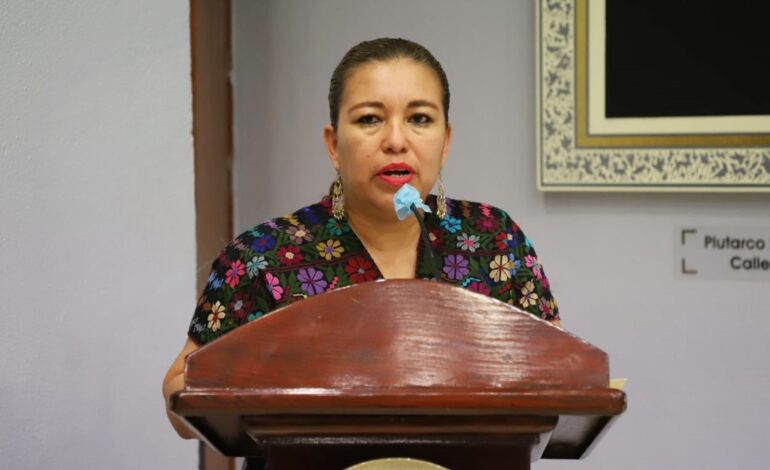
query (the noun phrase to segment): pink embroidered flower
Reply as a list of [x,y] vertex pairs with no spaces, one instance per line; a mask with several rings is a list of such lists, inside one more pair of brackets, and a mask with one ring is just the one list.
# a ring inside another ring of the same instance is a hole
[[238,284],[241,277],[245,274],[246,270],[245,266],[240,260],[236,260],[229,268],[226,273],[226,277],[225,281],[231,288],[235,288]]
[[280,286],[279,279],[271,273],[267,273],[265,276],[265,280],[266,284],[268,290],[272,296],[276,301],[281,299],[284,292],[284,288]]
[[527,255],[525,258],[525,265],[531,269],[537,280],[541,280],[543,276],[541,269],[542,267],[537,258],[531,255]]

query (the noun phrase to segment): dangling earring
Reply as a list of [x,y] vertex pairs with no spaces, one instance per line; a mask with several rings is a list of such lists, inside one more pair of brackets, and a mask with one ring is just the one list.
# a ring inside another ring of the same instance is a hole
[[445,194],[445,189],[442,174],[440,170],[438,177],[437,203],[437,216],[441,219],[445,219],[447,211],[447,206]]
[[345,218],[345,202],[343,190],[341,177],[338,172],[336,178],[333,184],[332,193],[332,213],[335,219],[339,221]]

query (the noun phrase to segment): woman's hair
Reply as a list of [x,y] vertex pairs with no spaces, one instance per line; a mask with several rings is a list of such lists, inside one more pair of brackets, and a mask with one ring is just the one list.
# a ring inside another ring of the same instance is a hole
[[449,84],[445,73],[441,65],[427,49],[415,42],[400,38],[381,38],[362,42],[349,49],[333,72],[331,79],[328,97],[331,123],[336,133],[339,116],[339,109],[346,80],[357,66],[374,61],[386,61],[401,58],[408,58],[425,65],[435,72],[441,84],[442,90],[442,99],[445,121],[448,125],[448,115],[450,100]]

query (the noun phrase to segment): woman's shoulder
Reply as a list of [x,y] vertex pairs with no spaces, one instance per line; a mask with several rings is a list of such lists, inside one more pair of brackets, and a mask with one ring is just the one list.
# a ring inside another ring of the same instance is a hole
[[332,216],[331,203],[327,197],[320,201],[279,217],[268,219],[244,231],[227,244],[220,254],[218,261],[228,266],[238,261],[247,269],[255,272],[267,269],[291,266],[314,261],[324,256],[327,243],[338,251],[348,251],[353,248],[350,238],[350,226],[344,221],[339,221]]
[[485,202],[480,202],[458,199],[447,198],[447,213],[458,218],[469,218],[492,217],[505,218],[509,217],[506,211],[500,208]]
[[[203,344],[238,326],[274,310],[277,301],[287,301],[282,294],[289,287],[278,279],[281,274],[308,264],[319,266],[324,256],[335,257],[345,249],[339,239],[345,237],[334,237],[329,244],[329,235],[340,229],[341,234],[348,226],[341,227],[331,214],[330,205],[327,201],[321,201],[280,217],[269,219],[246,230],[225,246],[214,260],[208,280],[201,295],[188,334],[199,344]],[[321,283],[314,279],[313,287]]]
[[[440,226],[446,231],[453,233],[461,232],[488,233],[503,232],[512,228],[519,229],[506,211],[489,203],[447,198],[446,203],[447,210],[444,218],[440,220]],[[433,197],[429,202],[435,207],[436,201]]]
[[308,228],[315,228],[327,223],[329,218],[333,218],[331,210],[331,201],[325,197],[321,201],[317,202],[280,216],[265,220],[249,229],[246,233],[255,230],[266,232],[277,230],[284,230],[291,226],[305,225]]
[[262,253],[273,250],[279,245],[287,242],[302,243],[310,241],[323,230],[328,230],[330,225],[338,225],[331,212],[331,205],[329,199],[324,199],[317,203],[309,205],[292,212],[261,222],[242,232],[229,243],[227,248],[242,249],[248,247],[251,251]]

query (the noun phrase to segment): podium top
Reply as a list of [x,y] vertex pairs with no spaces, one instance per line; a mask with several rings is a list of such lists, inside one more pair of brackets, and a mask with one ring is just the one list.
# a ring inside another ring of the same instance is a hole
[[[603,351],[543,320],[494,299],[443,283],[414,280],[387,280],[360,284],[297,302],[249,323],[187,356],[184,390],[173,397],[172,409],[192,422],[207,414],[219,416],[231,412],[243,416],[418,415],[465,416],[480,415],[557,417],[583,415],[607,418],[625,410],[625,394],[609,388],[608,359]],[[583,423],[583,440],[596,438],[597,428]],[[292,419],[292,426],[299,427],[302,420]],[[563,454],[574,458],[574,450]]]
[[604,352],[543,320],[486,296],[439,282],[405,280],[363,283],[292,304],[243,326],[193,353],[188,360],[185,373],[187,390],[216,387],[281,390],[320,389],[339,392],[352,390],[403,389],[480,389],[499,391],[515,388],[592,387],[607,388],[609,381],[607,356]]

